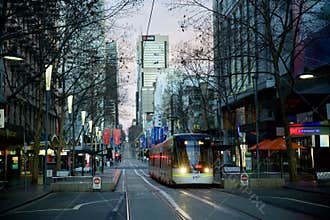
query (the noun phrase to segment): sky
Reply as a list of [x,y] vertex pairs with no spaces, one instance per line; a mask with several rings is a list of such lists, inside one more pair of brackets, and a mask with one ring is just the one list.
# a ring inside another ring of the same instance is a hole
[[[164,3],[170,2],[171,1],[159,0],[155,2],[148,33],[150,35],[169,35],[170,52],[174,45],[187,40],[193,35],[187,31],[182,31],[180,27],[183,17],[183,13],[179,11],[168,11],[168,9]],[[130,127],[135,116],[135,103],[136,81],[136,76],[137,76],[135,59],[132,59],[128,69],[122,69],[119,74],[123,77],[128,74],[130,75],[128,84],[119,86],[121,87],[119,92],[128,91],[128,98],[122,106],[120,106],[120,122],[123,126],[124,130],[126,130]],[[142,9],[135,14],[130,14],[129,17],[121,19],[119,22],[130,25],[129,38],[127,41],[131,48],[125,48],[125,53],[129,52],[136,54],[136,43],[139,35],[147,33],[148,22],[152,5],[152,0],[146,0]],[[121,42],[118,42],[118,49],[120,52]],[[127,43],[122,46],[127,46]],[[170,56],[171,58],[171,51]]]

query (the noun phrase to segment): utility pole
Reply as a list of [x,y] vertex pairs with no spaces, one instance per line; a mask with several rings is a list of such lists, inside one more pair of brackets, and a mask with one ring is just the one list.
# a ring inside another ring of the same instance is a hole
[[174,115],[173,102],[173,93],[171,96],[170,109],[171,107],[171,117],[170,115],[171,123],[171,135],[174,135],[174,118],[173,113]]

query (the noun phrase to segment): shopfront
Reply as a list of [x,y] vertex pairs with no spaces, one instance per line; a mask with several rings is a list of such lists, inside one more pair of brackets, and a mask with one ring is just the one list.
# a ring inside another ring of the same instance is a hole
[[305,147],[306,149],[298,152],[299,163],[298,166],[301,170],[309,170],[309,169],[317,171],[330,171],[330,165],[329,161],[330,155],[330,127],[327,122],[313,122],[315,123],[295,124],[290,125],[290,132],[293,141],[300,145]]
[[16,129],[11,127],[7,127],[9,128],[0,129],[0,180],[3,180],[11,178],[20,175],[21,167],[20,165],[22,160],[21,153],[21,149],[23,145],[23,137],[22,132],[19,132],[20,129]]

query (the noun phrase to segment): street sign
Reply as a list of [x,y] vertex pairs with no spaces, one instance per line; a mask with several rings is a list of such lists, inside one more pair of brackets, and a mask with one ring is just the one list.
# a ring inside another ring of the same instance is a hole
[[93,184],[92,188],[95,189],[101,189],[101,184],[102,180],[101,182],[101,177],[93,177]]
[[248,186],[248,174],[246,173],[242,173],[241,176],[241,185],[244,186]]
[[0,128],[4,128],[5,124],[5,118],[4,109],[0,109]]
[[53,175],[53,170],[49,169],[47,169],[46,176],[47,177],[52,177]]

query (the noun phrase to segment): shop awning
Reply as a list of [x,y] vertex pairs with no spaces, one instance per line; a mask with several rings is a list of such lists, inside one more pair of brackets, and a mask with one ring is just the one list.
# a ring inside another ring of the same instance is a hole
[[[258,149],[261,150],[273,150],[271,151],[285,150],[287,149],[285,141],[285,139],[281,137],[279,137],[272,141],[268,139],[263,140],[263,141],[258,144]],[[294,142],[292,142],[292,145],[294,149],[303,149],[306,148]],[[250,146],[249,150],[252,151],[256,150],[256,145],[255,145],[251,147]]]

